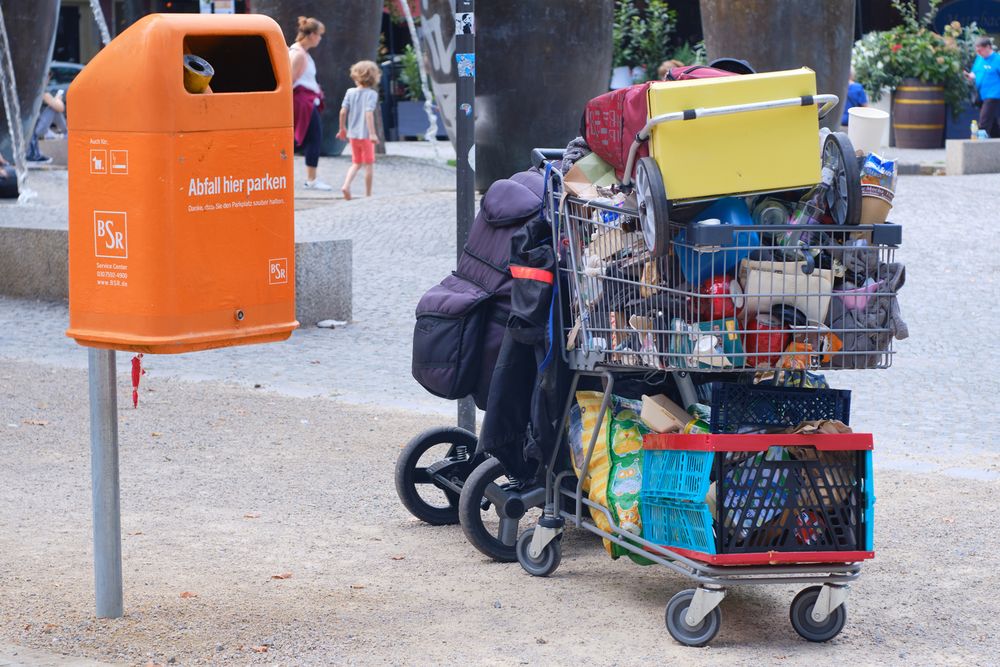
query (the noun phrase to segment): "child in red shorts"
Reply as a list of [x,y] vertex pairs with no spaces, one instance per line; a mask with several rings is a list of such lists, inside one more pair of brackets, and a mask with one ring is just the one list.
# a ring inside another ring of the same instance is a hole
[[379,82],[381,74],[379,67],[372,61],[366,60],[355,63],[350,69],[350,75],[356,86],[348,90],[344,98],[339,117],[340,128],[337,137],[342,140],[349,139],[351,148],[352,162],[341,190],[346,201],[351,199],[350,187],[353,180],[363,165],[365,169],[366,196],[370,196],[372,191],[374,156],[374,146],[378,141],[374,123],[374,113],[378,103],[378,94],[375,89]]

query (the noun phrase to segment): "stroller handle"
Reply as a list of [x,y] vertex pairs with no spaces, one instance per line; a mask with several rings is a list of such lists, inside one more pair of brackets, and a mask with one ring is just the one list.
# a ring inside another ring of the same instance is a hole
[[716,107],[690,109],[663,114],[650,118],[631,144],[622,184],[626,186],[631,185],[631,176],[639,146],[649,139],[652,128],[665,122],[694,120],[701,118],[797,106],[809,106],[821,104],[818,114],[821,120],[840,102],[838,96],[830,94],[823,95],[810,95],[751,103]]
[[534,168],[541,168],[547,160],[561,160],[564,155],[565,149],[561,148],[541,148],[537,147],[532,149],[531,154],[531,163]]

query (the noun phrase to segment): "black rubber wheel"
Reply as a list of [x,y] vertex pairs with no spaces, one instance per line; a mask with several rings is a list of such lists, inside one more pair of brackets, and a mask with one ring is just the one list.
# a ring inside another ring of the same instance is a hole
[[659,166],[653,158],[643,157],[638,160],[635,177],[635,183],[641,231],[646,245],[654,257],[666,255],[669,245],[669,226],[670,206]]
[[824,622],[817,624],[812,617],[812,612],[821,590],[821,586],[812,586],[799,592],[791,603],[789,616],[792,626],[799,635],[810,642],[826,642],[839,634],[845,625],[847,616],[846,603],[841,604],[827,618]]
[[[504,468],[498,459],[490,458],[483,462],[468,476],[459,499],[458,514],[463,531],[469,542],[483,554],[498,562],[513,562],[517,561],[516,544],[519,527],[524,515],[514,518],[500,515],[504,499],[511,494],[513,487],[508,482]],[[534,521],[540,513],[533,513],[529,520]],[[523,508],[526,513],[530,508]]]
[[678,642],[686,646],[697,647],[705,646],[714,639],[721,626],[721,609],[717,606],[696,625],[692,626],[686,622],[685,617],[695,594],[695,589],[686,589],[675,594],[667,604],[665,615],[666,626],[671,636]]
[[859,225],[861,218],[861,196],[860,171],[854,148],[847,135],[842,132],[832,132],[825,138],[822,154],[822,165],[831,169],[834,175],[833,184],[827,194],[827,207],[836,224],[845,225]]
[[[432,477],[428,470],[428,466],[444,467],[438,472],[460,487],[476,464],[474,457],[477,441],[475,434],[457,427],[443,427],[428,430],[414,437],[401,452],[397,460],[395,471],[395,486],[400,500],[410,513],[430,525],[448,525],[458,523],[459,519],[458,504],[459,494]],[[449,445],[437,456],[425,456],[429,450],[440,445]]]
[[555,572],[561,561],[561,540],[557,538],[550,541],[545,547],[537,558],[532,558],[529,553],[529,549],[535,529],[531,528],[521,534],[516,543],[517,560],[525,571],[533,576],[546,577]]

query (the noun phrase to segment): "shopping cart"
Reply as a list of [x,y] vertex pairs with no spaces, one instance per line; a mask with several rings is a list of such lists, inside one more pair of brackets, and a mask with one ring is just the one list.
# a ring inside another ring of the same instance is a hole
[[[520,534],[516,547],[519,563],[532,576],[549,576],[561,561],[561,534],[567,523],[599,535],[625,551],[691,578],[698,586],[675,594],[666,607],[667,630],[680,644],[706,645],[720,629],[720,604],[729,586],[743,584],[810,584],[791,602],[790,619],[795,630],[808,641],[827,641],[838,634],[846,621],[847,584],[860,576],[860,562],[872,557],[872,436],[860,433],[761,433],[762,428],[794,427],[805,419],[850,419],[847,392],[748,384],[748,378],[781,377],[807,387],[813,371],[843,368],[886,368],[891,364],[895,298],[902,277],[894,256],[902,236],[894,224],[858,225],[858,162],[846,136],[833,132],[818,142],[815,104],[836,105],[835,96],[816,96],[663,114],[650,120],[635,142],[647,141],[657,124],[812,105],[811,129],[816,148],[816,179],[804,182],[801,175],[758,191],[696,185],[685,197],[669,199],[664,183],[672,180],[658,157],[637,159],[633,144],[626,175],[636,166],[634,188],[627,177],[620,194],[584,199],[570,194],[558,169],[550,169],[546,209],[567,290],[560,291],[553,340],[575,375],[564,411],[568,422],[580,378],[601,377],[604,389],[595,421],[602,422],[611,409],[616,381],[624,377],[675,378],[687,405],[699,402],[694,378],[718,377],[742,382],[714,383],[712,433],[648,434],[644,437],[641,506],[642,531],[624,529],[608,507],[587,496],[589,470],[602,429],[594,427],[584,441],[585,457],[576,472],[560,471],[555,453],[548,465],[544,511],[536,526]],[[727,131],[746,131],[747,125],[733,124]],[[672,155],[672,165],[683,165],[683,156]]]

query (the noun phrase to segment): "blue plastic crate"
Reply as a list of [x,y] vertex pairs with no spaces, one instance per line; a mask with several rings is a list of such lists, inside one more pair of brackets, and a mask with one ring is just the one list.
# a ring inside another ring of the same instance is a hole
[[697,502],[703,502],[710,486],[710,476],[715,456],[713,452],[673,450],[643,450],[643,458],[642,495],[652,498],[683,500]]
[[644,538],[656,544],[686,549],[709,554],[716,554],[713,519],[706,504],[702,502],[693,503],[640,496],[640,508]]

